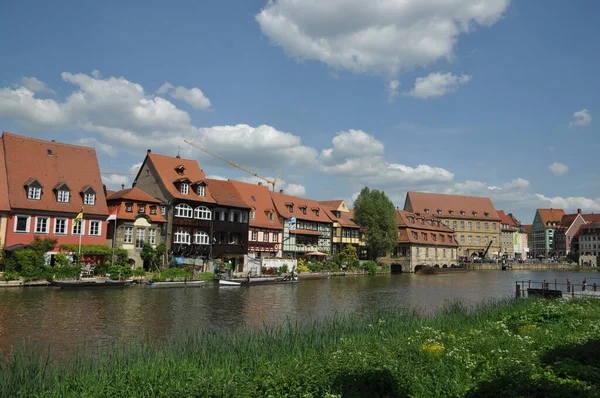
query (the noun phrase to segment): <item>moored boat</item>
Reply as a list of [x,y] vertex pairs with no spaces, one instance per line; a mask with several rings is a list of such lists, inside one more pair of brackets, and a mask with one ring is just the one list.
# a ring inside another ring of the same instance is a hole
[[468,270],[464,267],[451,267],[441,268],[424,265],[422,266],[417,266],[415,269],[415,274],[425,275],[450,273],[465,272]]
[[183,287],[196,287],[201,286],[207,282],[206,280],[193,280],[189,281],[149,281],[145,284],[147,288],[162,288]]
[[77,280],[60,280],[48,279],[48,283],[54,286],[60,287],[61,289],[68,288],[91,288],[114,287],[122,287],[130,285],[131,281],[127,280],[122,281],[118,280],[100,279],[93,278],[89,278],[90,280],[81,279]]
[[242,282],[230,280],[220,279],[219,281],[219,285],[224,286],[241,286],[242,284]]

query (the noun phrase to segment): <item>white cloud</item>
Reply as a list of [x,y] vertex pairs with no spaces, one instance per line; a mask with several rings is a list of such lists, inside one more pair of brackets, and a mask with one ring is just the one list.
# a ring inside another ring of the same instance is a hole
[[556,176],[560,176],[563,175],[568,172],[568,166],[562,163],[558,162],[555,162],[550,165],[549,166],[548,168],[551,173]]
[[323,150],[320,156],[320,160],[327,164],[333,164],[342,162],[347,159],[360,157],[382,155],[384,152],[384,145],[374,137],[361,130],[355,130],[351,129],[347,131],[338,132],[336,136],[332,140],[333,148]]
[[34,77],[22,77],[20,82],[22,86],[28,89],[33,92],[37,92],[52,91],[46,87],[45,83]]
[[582,209],[586,212],[600,212],[600,198],[593,199],[582,197],[550,197],[540,194],[535,194],[536,198],[544,205],[539,207],[546,207],[559,208],[563,209],[567,212],[574,212],[578,209]]
[[423,99],[439,97],[457,90],[458,86],[467,83],[471,80],[471,76],[467,75],[456,76],[450,73],[446,73],[436,72],[437,73],[432,73],[424,77],[420,77],[416,79],[414,87],[408,94],[414,97]]
[[392,0],[383,1],[345,0],[270,0],[256,17],[262,31],[274,44],[283,48],[289,56],[302,60],[318,60],[334,68],[346,69],[355,72],[373,72],[392,76],[403,70],[426,65],[442,59],[452,59],[454,47],[460,35],[472,31],[479,26],[492,26],[502,17],[511,0]]
[[391,80],[388,84],[387,90],[388,92],[388,100],[392,103],[399,94],[399,91],[398,91],[400,84],[401,83],[397,80]]
[[175,87],[170,83],[166,82],[157,90],[157,94],[161,95],[168,94],[173,98],[179,99],[187,103],[197,110],[208,110],[211,106],[211,102],[199,88],[194,87],[190,89],[182,86]]
[[116,174],[111,174],[107,175],[102,175],[102,179],[104,184],[106,185],[107,189],[116,190],[121,190],[123,185],[126,189],[131,186],[130,180],[128,176]]
[[[150,147],[160,148],[161,153],[176,154],[179,146],[182,156],[201,158],[203,162],[214,164],[225,164],[183,143],[184,139],[193,141],[215,153],[249,167],[266,167],[277,169],[292,165],[313,165],[318,153],[312,148],[302,145],[300,137],[266,125],[255,127],[243,124],[232,126],[197,127],[193,125],[189,114],[161,96],[147,93],[142,86],[121,77],[98,78],[99,74],[73,74],[65,72],[62,76],[63,80],[74,85],[76,89],[63,101],[36,98],[36,93],[24,87],[12,88],[0,88],[0,117],[5,117],[21,123],[30,128],[70,130],[87,133],[86,139],[94,138],[107,151],[125,151],[138,154]],[[165,86],[160,92],[176,92],[172,86]]]
[[579,111],[578,111],[573,114],[573,120],[569,123],[569,127],[584,126],[586,126],[590,124],[592,120],[592,118],[591,114],[588,109],[583,109]]
[[143,163],[144,162],[140,162],[136,163],[131,166],[130,167],[128,171],[130,172],[128,173],[133,173],[137,174],[139,171]]
[[78,144],[83,146],[92,147],[96,149],[96,151],[105,153],[111,157],[115,157],[117,153],[116,149],[109,145],[108,144],[99,142],[97,139],[90,137],[85,137],[87,138],[82,138],[78,140]]
[[220,180],[227,181],[228,179],[229,178],[218,175],[207,175],[209,176],[205,176],[209,179]]
[[[288,183],[284,180],[278,178],[275,185],[275,191],[278,192],[281,190],[288,195],[303,197],[306,195],[306,187],[301,184],[292,183]],[[261,183],[263,185],[267,185],[272,190],[272,186],[264,180],[257,177],[251,176],[243,176],[245,177],[235,178],[235,180],[241,181],[253,184]],[[275,177],[271,176],[263,176],[270,180],[274,180]]]

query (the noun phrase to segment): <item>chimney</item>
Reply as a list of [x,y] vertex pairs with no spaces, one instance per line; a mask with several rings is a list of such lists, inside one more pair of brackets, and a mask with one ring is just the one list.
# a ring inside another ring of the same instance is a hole
[[121,184],[121,190],[123,190],[125,185],[126,184]]
[[105,198],[106,198],[107,194],[106,186],[107,185],[103,184],[103,190]]
[[147,149],[147,154],[151,154],[151,149]]
[[283,191],[285,190],[281,189],[280,188],[279,193],[283,194],[285,192]]
[[53,154],[51,149],[47,149],[47,155],[52,155]]
[[581,214],[581,210],[579,207],[577,210],[578,215],[579,214]]

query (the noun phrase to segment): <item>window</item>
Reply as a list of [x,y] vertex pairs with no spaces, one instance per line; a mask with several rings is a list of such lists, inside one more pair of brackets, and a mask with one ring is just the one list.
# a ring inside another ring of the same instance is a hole
[[489,230],[489,223],[487,222],[484,223],[484,228],[485,230]]
[[67,223],[67,219],[61,218],[55,218],[54,230],[54,234],[65,235],[66,235],[67,231],[66,229]]
[[480,236],[476,236],[476,244],[479,245],[481,244],[481,238]]
[[131,226],[126,226],[124,229],[124,243],[132,243],[133,239],[133,227]]
[[287,205],[286,206],[287,210],[292,213],[293,213],[293,205],[291,204]]
[[453,241],[453,237],[450,235],[448,235],[448,241],[451,243]]
[[28,199],[36,200],[40,200],[41,196],[41,188],[39,187],[30,187],[32,186],[28,187]]
[[100,236],[101,234],[101,221],[93,220],[90,221],[89,235],[92,236]]
[[409,223],[414,224],[415,222],[415,221],[414,217],[409,217]]
[[422,239],[426,241],[427,241],[427,234],[426,233],[422,233]]
[[174,239],[174,243],[179,244],[187,244],[189,245],[191,241],[191,237],[189,232],[184,230],[178,230],[175,234]]
[[430,210],[427,208],[424,209],[424,210],[426,214],[429,214]]
[[164,217],[166,214],[166,206],[161,206],[161,213]]
[[153,245],[156,244],[156,229],[152,229],[154,228],[148,230],[148,243]]
[[495,230],[496,230],[497,227],[495,223],[492,223],[492,229]]
[[84,196],[84,205],[94,205],[95,203],[96,196],[95,193],[85,193]]
[[197,190],[197,195],[203,197],[205,196],[205,186],[203,185],[198,185]]
[[210,220],[211,218],[211,212],[207,207],[201,206],[194,209],[194,218],[199,219],[206,220]]
[[450,215],[454,215],[454,210],[450,210],[449,213]]
[[45,234],[49,232],[49,218],[47,217],[37,217],[36,220],[36,224],[35,233],[40,234]]
[[460,211],[460,215],[464,216],[465,215],[465,211]]
[[251,234],[251,240],[253,241],[257,241],[258,238],[257,237],[258,235],[256,230],[253,230]]
[[251,208],[250,215],[250,219],[253,220],[255,219],[255,212],[256,212],[254,208],[252,210]]
[[265,242],[269,242],[269,234],[270,236],[269,232],[263,232],[263,241]]
[[435,234],[433,232],[431,235],[432,241],[434,241],[434,243],[437,239]]
[[274,220],[274,213],[272,212],[270,212],[268,216],[269,220],[269,221],[273,222]]
[[209,243],[209,234],[203,231],[197,230],[194,234],[194,244],[204,245],[208,245]]
[[66,203],[69,202],[70,196],[70,192],[66,190],[61,190],[57,191],[57,201]]
[[126,203],[126,212],[133,212],[133,204],[131,203]]
[[473,216],[477,217],[477,214],[479,214],[475,211],[472,212]]
[[192,214],[193,212],[192,207],[184,203],[180,203],[182,204],[178,204],[175,208],[175,217],[190,218],[192,218]]
[[418,233],[413,231],[412,234],[413,239],[418,240]]
[[152,215],[156,215],[156,206],[150,206],[150,214]]
[[462,235],[460,237],[460,242],[463,243],[465,242],[465,237],[466,236]]
[[81,232],[85,230],[85,220],[73,220],[72,225],[72,235],[80,235],[83,233]]
[[182,182],[180,186],[180,192],[187,195],[189,192],[189,184],[184,182]]
[[272,237],[272,242],[277,243],[278,243],[278,232],[273,232]]
[[465,228],[465,223],[464,221],[460,221],[460,226],[461,230],[464,230]]
[[470,245],[472,242],[472,237],[470,234],[467,238],[467,241]]
[[440,240],[442,243],[446,240],[445,239],[443,235],[440,235]]
[[489,242],[489,238],[487,235],[485,238],[485,244],[487,245]]
[[300,207],[300,209],[302,213],[302,214],[306,215],[306,207]]
[[442,214],[442,210],[440,209],[438,209],[437,212],[438,215],[441,215]]
[[136,240],[135,245],[136,249],[140,249],[143,248],[144,242],[145,233],[145,229],[141,228],[136,228]]
[[456,230],[457,228],[457,221],[453,221],[453,229]]
[[313,209],[314,214],[317,216],[319,216],[319,209]]
[[480,228],[480,222],[476,222],[476,229],[479,230]]
[[138,207],[138,213],[140,214],[144,214],[145,212],[145,205],[141,204],[139,204]]
[[472,230],[472,222],[468,222],[468,229],[471,230]]

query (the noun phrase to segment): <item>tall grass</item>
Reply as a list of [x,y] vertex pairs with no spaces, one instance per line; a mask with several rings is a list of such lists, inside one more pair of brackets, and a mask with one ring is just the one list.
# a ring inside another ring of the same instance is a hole
[[[489,392],[502,390],[502,385],[514,383],[509,392],[524,396],[565,396],[599,396],[600,392],[596,383],[600,368],[588,355],[600,340],[600,300],[563,301],[505,300],[474,307],[466,307],[457,302],[449,303],[434,316],[422,316],[407,310],[379,312],[363,316],[338,315],[327,320],[300,325],[287,321],[276,327],[218,332],[200,332],[179,336],[158,347],[144,342],[129,348],[76,355],[67,362],[54,362],[51,356],[40,356],[30,351],[20,350],[0,364],[0,397],[34,396],[45,397],[175,397],[198,396],[226,397],[291,396],[311,397],[332,396],[399,396],[432,397],[487,396]],[[557,368],[556,358],[580,344],[588,344],[578,351],[582,361]]]

